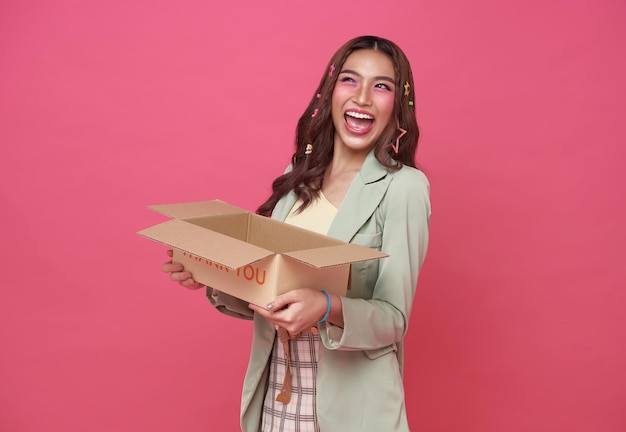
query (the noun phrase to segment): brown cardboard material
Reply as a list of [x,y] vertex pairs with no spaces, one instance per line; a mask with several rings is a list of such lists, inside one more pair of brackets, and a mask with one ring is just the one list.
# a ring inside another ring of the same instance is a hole
[[153,210],[172,218],[170,220],[139,231],[139,235],[172,247],[174,252],[173,262],[182,264],[196,281],[251,303],[264,307],[278,295],[294,289],[305,287],[327,291],[341,296],[345,295],[349,286],[350,267],[352,263],[387,257],[384,253],[363,246],[351,244],[323,235],[252,213],[219,200],[149,206]]

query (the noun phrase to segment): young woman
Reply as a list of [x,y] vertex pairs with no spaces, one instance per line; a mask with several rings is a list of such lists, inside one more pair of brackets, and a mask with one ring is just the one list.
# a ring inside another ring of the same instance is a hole
[[[379,37],[365,36],[348,41],[333,56],[297,127],[295,149],[289,169],[274,181],[272,195],[258,208],[258,213],[353,243],[375,248],[390,255],[386,258],[352,265],[351,288],[345,298],[304,287],[281,295],[264,307],[248,304],[207,287],[208,300],[221,312],[237,317],[254,319],[254,337],[242,395],[241,426],[243,431],[393,432],[409,430],[405,409],[402,377],[403,361],[403,339],[407,330],[419,272],[427,250],[430,209],[428,180],[415,166],[418,132],[414,109],[414,88],[411,68],[405,55],[393,42]],[[181,266],[170,261],[162,266],[173,280],[190,289],[202,288]]]

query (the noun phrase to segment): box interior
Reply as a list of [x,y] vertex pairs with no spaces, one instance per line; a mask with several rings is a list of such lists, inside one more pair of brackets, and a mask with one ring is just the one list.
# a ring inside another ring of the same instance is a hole
[[248,243],[276,253],[284,253],[302,250],[308,250],[343,244],[341,241],[293,226],[284,224],[265,217],[250,213],[242,213],[187,219],[186,222],[193,224]]

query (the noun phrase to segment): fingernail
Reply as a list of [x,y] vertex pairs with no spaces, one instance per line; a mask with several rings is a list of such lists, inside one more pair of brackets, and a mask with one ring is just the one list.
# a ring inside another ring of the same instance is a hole
[[271,309],[275,306],[274,305],[273,303],[269,303],[268,305],[267,303],[267,309]]

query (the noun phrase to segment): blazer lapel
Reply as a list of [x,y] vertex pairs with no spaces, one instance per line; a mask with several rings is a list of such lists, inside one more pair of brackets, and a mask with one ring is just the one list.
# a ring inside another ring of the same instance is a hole
[[[329,229],[328,235],[348,243],[371,216],[378,206],[385,194],[391,179],[386,168],[379,163],[371,150],[366,158],[359,172],[355,177]],[[273,211],[272,218],[280,221],[284,221],[297,200],[296,194],[292,191],[280,199]]]
[[372,150],[367,156],[359,172],[355,177],[329,229],[328,235],[343,241],[349,242],[375,211],[385,194],[391,180],[386,168],[377,161]]
[[276,205],[272,213],[272,218],[280,221],[284,222],[290,211],[297,200],[296,194],[292,190],[279,200]]

